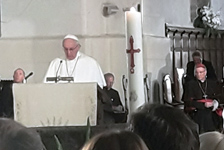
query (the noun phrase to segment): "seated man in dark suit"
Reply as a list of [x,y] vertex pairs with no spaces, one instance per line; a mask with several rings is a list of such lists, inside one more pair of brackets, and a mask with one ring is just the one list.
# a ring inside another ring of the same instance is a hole
[[13,80],[6,80],[1,81],[1,85],[0,98],[0,117],[14,118],[13,102],[13,98],[12,87],[13,83],[23,83],[25,78],[25,73],[23,69],[19,68],[15,70],[13,76]]
[[204,64],[207,69],[207,79],[216,80],[217,80],[217,77],[214,69],[211,62],[207,61],[203,59],[202,58],[201,53],[199,51],[195,51],[192,55],[193,61],[188,62],[187,65],[186,75],[185,82],[187,82],[193,79],[194,79],[195,75],[194,74],[195,65],[200,63]]
[[118,91],[112,88],[114,81],[114,75],[110,73],[107,73],[103,76],[105,77],[106,85],[103,89],[107,94],[110,99],[111,100],[113,113],[111,115],[113,116],[115,123],[121,123],[126,121],[123,117],[125,116],[123,115],[118,115],[120,114],[125,111],[124,110],[124,109],[122,104],[120,98]]

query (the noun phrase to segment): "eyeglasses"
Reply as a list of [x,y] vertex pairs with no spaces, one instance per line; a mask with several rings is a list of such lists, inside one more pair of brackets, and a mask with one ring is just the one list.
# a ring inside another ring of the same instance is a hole
[[77,45],[73,48],[65,48],[64,46],[64,50],[68,50],[72,51],[75,50],[79,45],[81,48],[81,45],[79,44]]
[[205,72],[206,71],[198,71],[200,72],[196,72],[196,74],[201,74]]

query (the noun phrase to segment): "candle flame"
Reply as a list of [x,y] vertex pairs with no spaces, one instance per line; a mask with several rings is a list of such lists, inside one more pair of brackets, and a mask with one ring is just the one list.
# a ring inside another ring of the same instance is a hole
[[136,11],[136,10],[133,6],[132,8],[131,6],[130,11],[134,12],[133,11],[137,12]]

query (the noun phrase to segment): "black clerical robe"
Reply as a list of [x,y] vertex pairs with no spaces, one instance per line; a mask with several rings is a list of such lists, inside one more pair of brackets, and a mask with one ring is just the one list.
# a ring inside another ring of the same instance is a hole
[[118,91],[116,91],[116,90],[112,88],[108,90],[107,88],[104,88],[104,90],[110,98],[113,106],[116,106],[121,105],[122,107],[122,105]]
[[[121,105],[123,107],[123,105],[122,105],[118,91],[114,90],[116,89],[111,88],[108,90],[105,86],[104,89],[103,89],[110,99],[111,100],[112,106],[117,106]],[[126,120],[127,114],[123,112],[119,113],[120,112],[112,112],[111,115],[114,119],[115,123],[122,123],[126,122]],[[124,111],[124,108],[122,108],[123,109]]]
[[13,95],[12,91],[13,81],[2,81],[0,84],[1,84],[0,97],[0,117],[13,118],[14,118],[13,100]]
[[188,110],[192,110],[189,114],[192,118],[199,126],[200,133],[204,132],[213,131],[219,128],[221,118],[217,115],[215,111],[212,111],[212,108],[206,108],[204,103],[200,102],[198,102],[198,100],[205,99],[209,99],[213,100],[215,99],[218,101],[221,94],[220,93],[219,86],[217,81],[211,80],[208,79],[203,82],[200,81],[196,79],[195,79],[186,83],[183,99],[183,100],[185,104],[185,110],[190,111]]

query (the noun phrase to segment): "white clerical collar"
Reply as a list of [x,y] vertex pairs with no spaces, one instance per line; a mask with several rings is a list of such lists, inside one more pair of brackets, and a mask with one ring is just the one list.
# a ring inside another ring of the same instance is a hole
[[206,79],[204,80],[200,80],[201,83],[204,83]]

